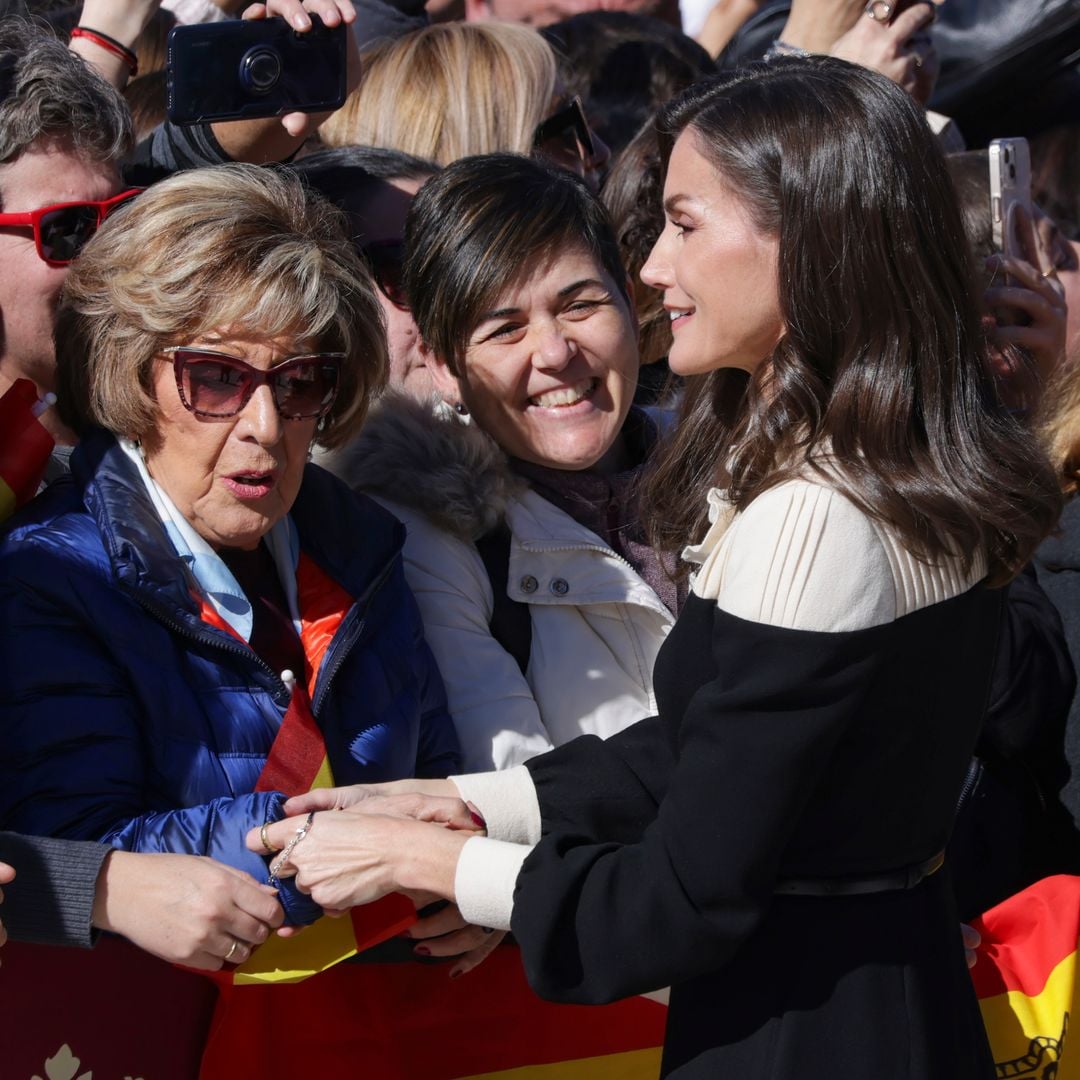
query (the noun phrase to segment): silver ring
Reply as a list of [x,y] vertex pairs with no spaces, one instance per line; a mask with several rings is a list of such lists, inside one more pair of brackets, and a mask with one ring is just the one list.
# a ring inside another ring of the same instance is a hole
[[233,938],[229,949],[223,958],[225,962],[232,962],[234,956],[237,950],[242,945],[238,939]]
[[886,0],[870,0],[864,10],[866,15],[871,19],[878,22],[887,23],[891,17],[893,10],[893,6]]

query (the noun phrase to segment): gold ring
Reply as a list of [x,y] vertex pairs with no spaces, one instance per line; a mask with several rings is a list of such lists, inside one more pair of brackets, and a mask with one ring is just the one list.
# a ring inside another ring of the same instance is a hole
[[241,944],[238,939],[233,938],[229,949],[223,959],[227,963],[232,961],[237,949],[241,947]]
[[267,832],[267,827],[271,822],[264,822],[260,828],[260,840],[265,850],[269,854],[273,854],[281,849],[274,848],[270,843]]
[[893,6],[886,0],[870,0],[864,10],[866,15],[871,19],[878,22],[887,23],[891,17],[893,10]]

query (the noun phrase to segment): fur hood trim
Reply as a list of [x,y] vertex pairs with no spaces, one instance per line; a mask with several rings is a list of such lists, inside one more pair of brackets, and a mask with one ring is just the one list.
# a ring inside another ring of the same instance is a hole
[[491,531],[504,519],[508,501],[527,487],[511,470],[506,456],[490,436],[471,423],[462,422],[437,399],[422,403],[396,391],[386,391],[374,405],[358,437],[327,459],[324,465],[356,490],[420,512],[438,527],[460,539],[471,542]]

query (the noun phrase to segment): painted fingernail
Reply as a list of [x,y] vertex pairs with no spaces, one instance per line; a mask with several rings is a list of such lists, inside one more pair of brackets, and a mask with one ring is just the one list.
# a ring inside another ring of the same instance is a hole
[[470,814],[473,821],[479,828],[486,829],[486,822],[481,815],[474,811],[470,811]]
[[481,927],[482,931],[485,935],[489,935],[494,932],[494,928],[490,927]]
[[430,948],[424,945],[419,945],[414,948],[414,953],[421,956],[428,957],[432,955]]

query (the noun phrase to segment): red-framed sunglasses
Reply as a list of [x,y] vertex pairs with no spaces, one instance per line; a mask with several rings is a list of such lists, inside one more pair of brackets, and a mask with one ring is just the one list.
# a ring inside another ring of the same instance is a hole
[[579,96],[574,96],[567,105],[539,124],[535,129],[533,145],[535,149],[543,149],[543,144],[556,140],[560,141],[566,149],[579,153],[583,160],[593,157],[595,153],[595,145],[585,112]]
[[68,265],[111,212],[140,193],[143,188],[132,188],[103,201],[83,201],[49,205],[33,211],[18,213],[0,213],[0,227],[32,227],[37,255],[51,267],[60,267]]
[[268,385],[280,417],[290,420],[310,419],[325,416],[333,405],[338,389],[340,363],[344,358],[344,353],[322,353],[297,356],[266,370],[256,368],[237,357],[210,349],[182,347],[165,348],[162,352],[170,355],[180,399],[185,408],[200,418],[213,420],[231,418],[243,410],[258,387]]

